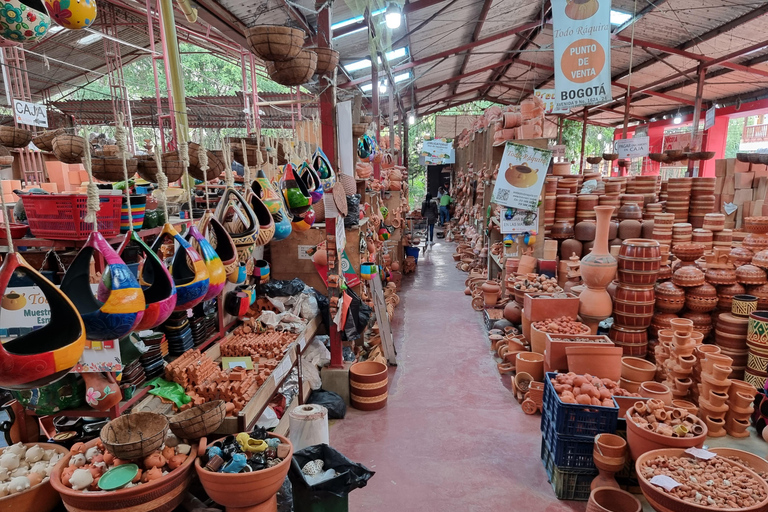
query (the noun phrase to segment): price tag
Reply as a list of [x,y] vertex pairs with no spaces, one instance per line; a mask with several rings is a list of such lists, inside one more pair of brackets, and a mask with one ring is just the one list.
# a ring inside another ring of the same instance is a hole
[[655,475],[650,481],[651,484],[659,486],[663,488],[667,491],[670,491],[677,487],[682,485],[672,478],[668,476],[664,475]]
[[717,456],[717,454],[708,450],[691,447],[684,452],[693,456],[698,459],[704,460],[708,460]]
[[274,377],[276,386],[279,386],[281,381],[282,381],[289,371],[292,365],[291,364],[290,357],[286,355],[278,366],[277,366],[272,374]]

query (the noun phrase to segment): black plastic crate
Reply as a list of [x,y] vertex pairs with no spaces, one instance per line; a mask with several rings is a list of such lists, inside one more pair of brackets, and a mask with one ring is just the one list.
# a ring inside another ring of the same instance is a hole
[[614,399],[615,407],[591,406],[579,404],[566,404],[560,400],[550,379],[555,378],[557,373],[546,373],[542,413],[542,432],[544,425],[544,415],[554,427],[555,432],[560,435],[592,438],[599,433],[615,433],[617,425],[619,408]]
[[595,470],[565,470],[556,466],[546,447],[546,443],[542,440],[542,460],[550,482],[557,498],[561,500],[565,500],[588,501],[591,491],[591,482],[599,473]]

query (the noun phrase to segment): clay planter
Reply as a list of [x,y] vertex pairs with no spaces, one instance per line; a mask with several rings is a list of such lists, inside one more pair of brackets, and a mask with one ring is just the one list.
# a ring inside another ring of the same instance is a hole
[[597,487],[592,490],[587,506],[586,512],[642,512],[642,504],[631,494],[623,490],[610,487]]
[[686,299],[685,304],[688,309],[695,312],[709,312],[716,308],[718,302],[717,289],[710,284],[706,283],[699,286],[687,289],[686,294]]
[[656,371],[656,365],[642,358],[630,357],[622,357],[621,362],[621,377],[628,380],[641,382],[650,381],[654,379]]
[[748,345],[756,347],[763,350],[768,350],[768,311],[756,311],[750,314],[748,323],[747,340]]
[[494,307],[497,303],[500,296],[501,287],[498,283],[492,280],[487,280],[481,287],[483,294],[484,298],[484,302],[487,307]]
[[355,362],[350,368],[350,402],[353,407],[360,410],[369,411],[381,409],[385,407],[387,402],[388,370],[386,365],[375,361]]
[[647,329],[638,329],[622,327],[614,324],[611,328],[608,335],[615,345],[623,348],[625,356],[634,356],[643,357],[647,354],[648,338],[648,334]]
[[672,407],[675,408],[684,409],[690,414],[697,417],[698,411],[698,407],[691,402],[684,400],[676,399],[672,401]]
[[[568,366],[566,351],[566,347],[580,347],[591,346],[598,344],[601,346],[615,346],[607,336],[601,335],[574,335],[546,333],[546,363],[548,368],[553,371],[558,370],[567,370]],[[574,339],[582,340],[584,341],[569,341]]]
[[[634,406],[627,411],[625,416],[627,428],[627,440],[631,456],[633,460],[638,460],[644,454],[651,451],[666,448],[680,448],[682,451],[688,448],[695,447],[701,448],[706,440],[708,430],[704,422],[698,418],[693,418],[703,431],[701,434],[691,437],[673,437],[665,436],[636,425],[632,419],[634,412]],[[673,410],[671,406],[664,409],[669,412]]]
[[614,300],[613,316],[617,325],[624,327],[639,329],[646,328],[650,326],[653,315],[655,300],[653,287],[644,287],[621,284],[617,288]]
[[[7,512],[20,511],[49,512],[55,508],[59,503],[61,499],[58,492],[52,486],[49,479],[19,493],[13,494],[0,498],[0,511]],[[48,450],[54,450],[59,453],[69,455],[69,450],[62,446],[56,444],[46,443],[26,443],[24,446],[29,447],[36,445]]]
[[[642,383],[641,381],[636,381],[628,380],[622,377],[621,377],[619,381],[621,388],[625,389],[631,393],[639,393],[640,387]],[[636,396],[632,398],[637,398]]]
[[632,238],[623,241],[619,252],[618,261],[618,274],[620,282],[627,284],[642,285],[654,285],[660,268],[661,258],[658,241],[644,239]]
[[532,322],[536,322],[551,318],[557,318],[561,317],[576,318],[578,314],[579,304],[579,299],[575,294],[562,292],[558,293],[556,297],[549,293],[537,293],[525,292],[523,295],[523,309],[524,315]]
[[752,251],[743,247],[735,247],[730,250],[729,256],[729,260],[734,266],[738,267],[744,265],[750,264],[754,255]]
[[659,399],[667,405],[670,406],[673,398],[672,391],[664,384],[653,381],[646,381],[641,384],[639,392],[642,397],[653,399]]
[[705,284],[705,276],[703,272],[697,268],[692,266],[683,266],[674,271],[672,278],[672,282],[676,285],[682,287],[696,287]]
[[[232,474],[228,473],[214,473],[201,467],[199,459],[195,461],[195,469],[202,485],[209,497],[218,504],[227,507],[227,510],[276,510],[276,494],[282,485],[291,465],[293,446],[287,438],[271,433],[270,437],[278,438],[282,444],[287,444],[290,448],[288,456],[279,463],[273,467],[253,472]],[[203,439],[201,443],[200,453],[204,453]]]
[[[89,492],[75,491],[61,483],[61,473],[69,464],[70,456],[65,456],[55,467],[51,474],[51,485],[60,494],[66,508],[71,512],[97,511],[136,512],[142,511],[163,512],[169,512],[174,510],[180,505],[184,498],[185,492],[191,481],[193,464],[197,461],[197,447],[193,446],[185,461],[181,466],[159,479],[130,488],[111,491],[99,491]],[[94,439],[85,444],[86,448],[94,447],[98,440]]]
[[766,276],[766,271],[756,266],[750,264],[746,264],[735,269],[736,277],[738,282],[747,285],[756,285],[765,284],[768,280]]
[[542,381],[544,376],[544,355],[532,352],[519,352],[516,357],[515,368],[517,372],[524,372],[530,374],[534,381]]
[[617,381],[621,378],[621,358],[624,350],[620,347],[598,346],[592,346],[570,347],[566,347],[566,353],[568,364],[568,370],[579,375],[590,374],[602,378],[606,378]]
[[685,302],[685,289],[674,284],[668,281],[656,284],[654,289],[655,295],[655,306],[659,311],[667,313],[676,313],[683,309]]

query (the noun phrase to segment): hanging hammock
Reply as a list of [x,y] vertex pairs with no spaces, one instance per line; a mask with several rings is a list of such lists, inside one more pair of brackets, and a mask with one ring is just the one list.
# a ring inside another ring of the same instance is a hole
[[315,204],[323,198],[323,186],[318,175],[308,162],[304,161],[298,168],[297,173],[299,179],[303,181],[307,189],[310,193],[312,204]]
[[179,245],[173,257],[170,272],[176,287],[177,299],[174,311],[185,311],[201,302],[206,295],[209,287],[209,278],[206,266],[202,258],[192,247],[176,230],[171,223],[166,223],[151,248],[155,254],[160,254],[160,250],[166,241],[174,242]]
[[155,328],[165,322],[174,310],[177,300],[176,288],[170,274],[158,256],[144,242],[132,229],[126,235],[124,240],[118,249],[118,254],[122,256],[124,251],[132,244],[136,245],[144,260],[139,270],[139,280],[144,292],[146,307],[141,318],[133,328],[134,332]]
[[215,218],[225,227],[237,249],[239,262],[249,263],[259,235],[259,227],[254,212],[240,193],[232,187],[228,187],[219,202],[214,214]]
[[223,263],[216,251],[203,234],[192,224],[185,238],[198,252],[204,261],[209,277],[209,285],[208,290],[202,301],[206,301],[218,296],[225,286],[226,278],[226,271]]
[[[118,339],[128,334],[144,312],[146,304],[142,289],[131,271],[115,251],[98,231],[93,230],[65,274],[61,284],[61,291],[67,295],[79,312],[85,326],[87,340],[102,341]],[[105,300],[100,300],[95,297],[91,289],[91,260],[95,253],[100,253],[106,264],[101,281],[107,292],[101,294]]]
[[198,229],[206,238],[218,255],[228,276],[237,270],[238,264],[238,259],[237,250],[231,238],[221,223],[207,210],[198,224]]
[[50,384],[63,377],[76,365],[82,355],[85,344],[85,326],[74,304],[52,283],[35,270],[17,253],[9,251],[0,269],[0,290],[4,297],[10,279],[15,275],[21,274],[33,281],[47,301],[50,312],[49,324],[0,345],[0,388],[22,390],[36,388]]

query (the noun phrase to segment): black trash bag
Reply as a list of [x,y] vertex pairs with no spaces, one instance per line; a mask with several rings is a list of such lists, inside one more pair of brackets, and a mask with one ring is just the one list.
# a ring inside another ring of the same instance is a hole
[[359,213],[360,204],[361,198],[359,194],[354,194],[352,195],[347,195],[346,197],[348,213],[344,219],[344,224],[346,229],[358,227],[360,218]]
[[330,311],[330,301],[327,295],[322,294],[313,288],[311,288],[317,302],[322,321],[326,329],[326,333],[330,331],[331,324]]
[[372,308],[365,304],[355,292],[347,288],[346,293],[351,299],[344,327],[343,336],[347,341],[353,341],[358,339],[365,330],[369,322],[372,312]]
[[[364,487],[368,481],[375,473],[362,465],[351,461],[341,453],[325,444],[319,444],[294,452],[289,474],[294,490],[299,489],[310,492],[317,501],[333,496],[344,497],[355,489]],[[300,469],[309,462],[320,458],[324,463],[323,470],[335,469],[338,475],[332,479],[310,487],[306,482]]]
[[333,392],[320,389],[318,390],[313,390],[310,395],[307,402],[309,404],[314,404],[324,406],[328,411],[328,419],[344,419],[346,412],[346,404],[341,396]]
[[300,278],[295,278],[289,281],[287,280],[271,280],[264,285],[260,285],[257,289],[260,295],[266,295],[270,297],[293,296],[302,293],[306,285]]
[[280,489],[276,494],[277,500],[277,512],[293,512],[294,509],[293,504],[293,492],[292,485],[287,475]]

